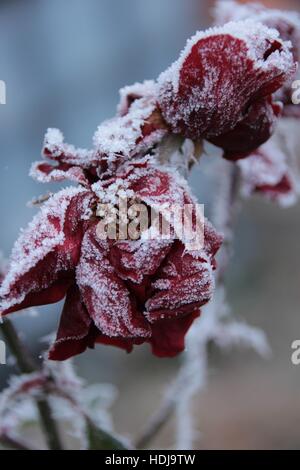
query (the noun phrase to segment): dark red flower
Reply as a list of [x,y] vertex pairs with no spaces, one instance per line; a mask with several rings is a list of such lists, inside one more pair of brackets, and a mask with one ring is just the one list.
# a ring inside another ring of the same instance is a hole
[[[252,3],[242,4],[234,0],[229,0],[225,2],[222,0],[218,0],[215,9],[215,15],[216,23],[219,25],[232,21],[251,19],[264,24],[268,27],[276,29],[279,33],[281,38],[285,41],[290,41],[292,46],[291,50],[293,55],[294,61],[299,63],[300,59],[300,16],[298,12],[280,10],[266,7],[259,3]],[[287,81],[284,85],[276,94],[276,98],[281,100],[284,105],[283,112],[284,115],[295,115],[296,113],[299,118],[299,105],[292,104],[291,97],[292,91],[291,82]],[[300,79],[299,68],[298,73],[293,79]]]
[[[291,103],[292,85],[291,81],[287,81],[276,93],[275,97],[282,102],[282,115],[275,133],[269,142],[252,152],[247,160],[239,163],[241,169],[243,194],[248,196],[257,192],[282,205],[290,205],[297,200],[299,192],[299,184],[298,153],[296,148],[291,149],[289,143],[292,139],[292,135],[296,131],[297,124],[300,114],[300,106]],[[291,50],[295,61],[300,62],[300,15],[295,12],[284,11],[268,8],[258,3],[252,3],[242,4],[234,0],[218,1],[215,10],[216,24],[222,24],[231,20],[243,20],[251,18],[279,31],[281,39],[290,42],[292,46]],[[264,116],[264,110],[261,114],[258,108],[255,112],[258,116],[257,121],[258,123],[260,114],[263,120],[257,132],[264,134],[268,126]],[[228,139],[230,145],[235,145],[236,139],[229,141],[233,137],[230,133],[223,142],[225,150]],[[237,140],[243,141],[249,129],[243,127]],[[299,78],[299,68],[294,78]]]
[[189,41],[179,60],[159,77],[159,103],[163,117],[174,133],[181,134],[192,139],[204,138],[224,148],[229,158],[251,152],[270,137],[275,119],[278,115],[279,107],[272,103],[271,95],[281,88],[296,70],[289,44],[280,39],[278,32],[259,23],[249,20],[241,22],[230,23],[225,26],[198,33]]
[[62,190],[47,200],[26,230],[22,232],[14,247],[9,268],[0,288],[0,312],[4,315],[30,306],[56,302],[66,297],[56,341],[50,352],[50,359],[63,360],[99,343],[116,345],[130,351],[134,344],[151,343],[154,354],[161,356],[172,356],[183,350],[185,334],[192,322],[200,313],[199,308],[211,298],[213,286],[212,270],[215,266],[214,257],[221,243],[221,238],[207,221],[205,225],[204,246],[198,250],[189,250],[183,238],[159,239],[116,240],[102,239],[97,231],[99,219],[96,207],[99,202],[114,202],[115,196],[124,194],[145,204],[150,209],[176,204],[182,207],[187,203],[195,204],[188,192],[186,185],[174,174],[160,170],[143,160],[119,167],[115,176],[89,185]]
[[234,129],[222,135],[211,140],[216,146],[221,147],[224,151],[224,157],[231,160],[237,160],[249,156],[249,149],[255,149],[269,139],[274,130],[274,117],[280,117],[282,110],[282,106],[279,102],[274,103],[271,96],[270,97],[259,100],[249,107],[245,119],[239,122]]

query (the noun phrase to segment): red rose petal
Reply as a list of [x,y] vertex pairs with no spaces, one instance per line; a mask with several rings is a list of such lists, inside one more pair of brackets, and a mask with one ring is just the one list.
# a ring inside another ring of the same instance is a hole
[[[226,1],[220,0],[216,2],[215,13],[216,24],[223,24],[232,21],[244,20],[249,18],[261,23],[271,28],[275,28],[279,33],[281,38],[285,41],[291,41],[292,45],[292,51],[295,62],[299,62],[300,58],[300,16],[298,12],[275,9],[266,7],[258,3],[252,3],[242,4],[233,0]],[[284,103],[284,116],[286,112],[286,107],[296,107],[291,105],[291,83],[287,82],[276,94],[276,98]],[[294,79],[299,79],[299,70]]]
[[84,173],[83,169],[75,166],[70,166],[64,163],[62,163],[56,166],[43,162],[35,162],[32,166],[30,172],[30,176],[37,181],[42,183],[57,182],[68,180],[87,186],[90,184]]
[[160,90],[159,102],[163,116],[174,132],[182,134],[192,139],[205,138],[209,140],[230,132],[243,117],[247,109],[257,101],[272,94],[284,84],[291,77],[295,70],[292,54],[289,49],[289,45],[280,40],[276,31],[268,28],[258,23],[249,20],[243,22],[231,23],[219,28],[215,28],[206,32],[196,34],[188,43],[186,48],[178,61],[162,74],[159,80]]
[[139,241],[130,241],[118,242],[112,245],[109,256],[117,274],[124,280],[129,280],[139,285],[141,284],[146,276],[154,275],[157,270],[170,249],[173,241],[163,240],[157,240],[153,240]]
[[49,352],[49,359],[54,360],[65,360],[75,355],[82,353],[89,346],[91,339],[90,337],[92,321],[86,309],[81,300],[79,289],[76,285],[72,285],[69,289],[66,298],[60,321],[56,339]]
[[9,268],[0,289],[0,309],[1,315],[33,305],[37,305],[55,302],[62,298],[69,286],[79,255],[84,221],[81,219],[91,202],[92,194],[83,189],[79,188],[70,188],[59,192],[46,202],[30,224],[21,234],[13,249]]
[[145,338],[133,338],[129,339],[117,337],[111,337],[99,334],[96,339],[96,343],[113,346],[116,347],[123,349],[128,353],[132,352],[134,345],[139,345],[145,342]]
[[[152,285],[154,292],[146,304],[147,309],[146,313],[147,319],[151,322],[155,322],[160,319],[172,318],[189,313],[208,302],[212,295],[214,283],[212,273],[212,268],[209,257],[203,252],[201,255],[189,254],[181,243],[177,241],[174,245],[166,260]],[[206,260],[202,259],[206,255]]]
[[269,139],[273,133],[275,121],[282,111],[282,105],[279,103],[273,103],[271,97],[256,102],[252,105],[251,105],[244,118],[238,123],[234,129],[220,136],[210,139],[210,142],[219,147],[224,148],[224,157],[231,160],[235,160],[246,157],[253,151]]
[[152,325],[152,336],[149,342],[151,346],[153,354],[159,357],[173,357],[185,350],[185,336],[195,319],[200,315],[200,311],[197,310],[192,313],[184,317],[170,320],[161,320]]
[[123,280],[121,280],[115,272],[108,258],[108,242],[99,240],[96,234],[96,227],[92,226],[85,234],[82,244],[82,250],[79,264],[77,268],[77,283],[79,286],[83,300],[89,313],[100,332],[107,336],[116,337],[147,337],[150,333],[150,328],[146,321],[139,312],[132,297]]

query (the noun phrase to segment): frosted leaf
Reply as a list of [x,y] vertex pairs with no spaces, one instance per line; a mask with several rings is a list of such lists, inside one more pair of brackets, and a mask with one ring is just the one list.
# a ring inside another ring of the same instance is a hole
[[122,198],[127,198],[128,200],[134,196],[134,193],[130,187],[129,179],[123,178],[117,178],[119,177],[106,181],[99,181],[92,185],[92,189],[95,194],[99,200],[102,204],[106,204],[117,205]]
[[129,92],[129,88],[136,91],[145,92],[141,97],[137,96],[130,104],[130,106],[124,115],[115,117],[102,123],[94,134],[93,141],[94,146],[93,150],[79,149],[64,142],[63,134],[58,129],[48,129],[45,137],[43,155],[47,158],[57,162],[57,167],[42,162],[34,164],[30,174],[40,182],[58,181],[67,178],[85,185],[98,179],[114,174],[120,165],[137,156],[141,157],[150,149],[160,142],[164,136],[168,132],[168,128],[162,117],[157,105],[157,97],[149,90],[154,88],[154,82],[143,84],[125,88],[121,95],[125,100],[125,94]]
[[68,281],[78,259],[82,234],[82,222],[81,218],[83,201],[91,201],[91,194],[82,188],[69,188],[61,191],[50,198],[41,208],[39,212],[25,230],[21,234],[14,246],[10,260],[9,268],[0,289],[0,313],[5,313],[40,304],[56,302],[64,296],[68,285]]

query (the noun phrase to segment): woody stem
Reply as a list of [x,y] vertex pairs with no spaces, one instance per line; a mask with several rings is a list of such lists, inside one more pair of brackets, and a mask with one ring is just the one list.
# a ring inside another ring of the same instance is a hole
[[[40,371],[40,366],[36,363],[20,337],[12,322],[6,319],[0,325],[1,332],[11,352],[15,358],[18,366],[22,373],[27,374]],[[43,398],[37,398],[36,403],[40,420],[41,426],[43,430],[49,449],[54,450],[62,450],[63,448],[56,423],[52,416],[51,408],[47,399]]]
[[[221,173],[220,190],[217,197],[213,216],[215,225],[224,235],[223,245],[218,263],[218,269],[216,275],[216,286],[221,286],[224,282],[224,277],[231,257],[232,247],[232,232],[238,210],[239,202],[239,197],[240,174],[237,165],[221,162],[227,165]],[[136,448],[145,448],[158,433],[173,415],[180,399],[180,390],[183,385],[181,379],[180,372],[175,380],[171,395],[169,394],[163,399],[162,404],[146,424],[141,434],[135,442]]]

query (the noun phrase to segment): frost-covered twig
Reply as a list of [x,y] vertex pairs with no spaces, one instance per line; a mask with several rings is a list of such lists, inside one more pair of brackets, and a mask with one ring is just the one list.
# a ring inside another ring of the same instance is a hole
[[239,204],[239,168],[227,162],[221,161],[218,173],[220,177],[218,183],[219,190],[215,203],[213,213],[214,223],[224,236],[224,242],[218,262],[218,269],[216,275],[216,284],[215,295],[211,302],[205,308],[202,315],[195,323],[188,335],[185,355],[183,363],[175,380],[166,393],[161,406],[150,419],[136,443],[138,448],[145,448],[173,414],[175,411],[177,420],[176,433],[176,449],[192,449],[194,437],[193,421],[191,410],[192,400],[206,384],[208,365],[207,346],[210,341],[214,341],[218,345],[225,348],[237,344],[252,348],[264,357],[269,356],[270,350],[264,333],[243,323],[230,321],[226,305],[224,289],[224,277],[232,251],[232,233]]
[[[33,359],[20,339],[18,334],[13,325],[9,320],[5,319],[0,325],[2,333],[9,347],[17,362],[18,366],[22,373],[29,374],[38,371],[39,367],[35,363]],[[46,399],[42,398],[43,399],[37,399],[36,403],[39,414],[41,425],[46,438],[47,443],[50,449],[55,450],[63,449],[56,423],[53,418],[50,406]]]
[[270,352],[269,347],[264,333],[245,324],[229,320],[224,287],[224,275],[227,270],[232,250],[233,229],[239,206],[239,170],[237,166],[221,161],[219,175],[219,192],[216,199],[213,214],[213,221],[215,225],[224,235],[224,242],[220,253],[218,269],[216,275],[216,288],[213,300],[207,305],[201,318],[199,318],[187,337],[187,347],[182,368],[180,373],[184,378],[185,385],[179,394],[176,403],[177,429],[177,449],[192,449],[194,437],[193,420],[191,409],[193,397],[206,385],[208,366],[207,347],[209,342],[213,341],[222,348],[238,344],[252,348],[266,358]]
[[[96,415],[92,418],[81,402],[80,397],[83,392],[82,383],[74,373],[70,363],[57,364],[45,361],[42,369],[37,365],[20,339],[18,334],[10,320],[5,319],[0,326],[3,335],[21,371],[24,375],[13,380],[10,385],[0,396],[0,414],[5,412],[13,401],[25,394],[28,399],[32,398],[36,404],[42,426],[49,449],[63,449],[57,427],[57,417],[52,409],[57,406],[59,397],[73,409],[72,419],[82,430],[80,437],[83,445],[88,448],[99,449],[125,449],[131,446],[108,430],[106,425],[103,429]],[[28,447],[19,438],[14,436],[4,425],[0,432],[0,444],[21,448]],[[16,427],[13,421],[12,431]],[[66,405],[63,410],[66,411]]]

